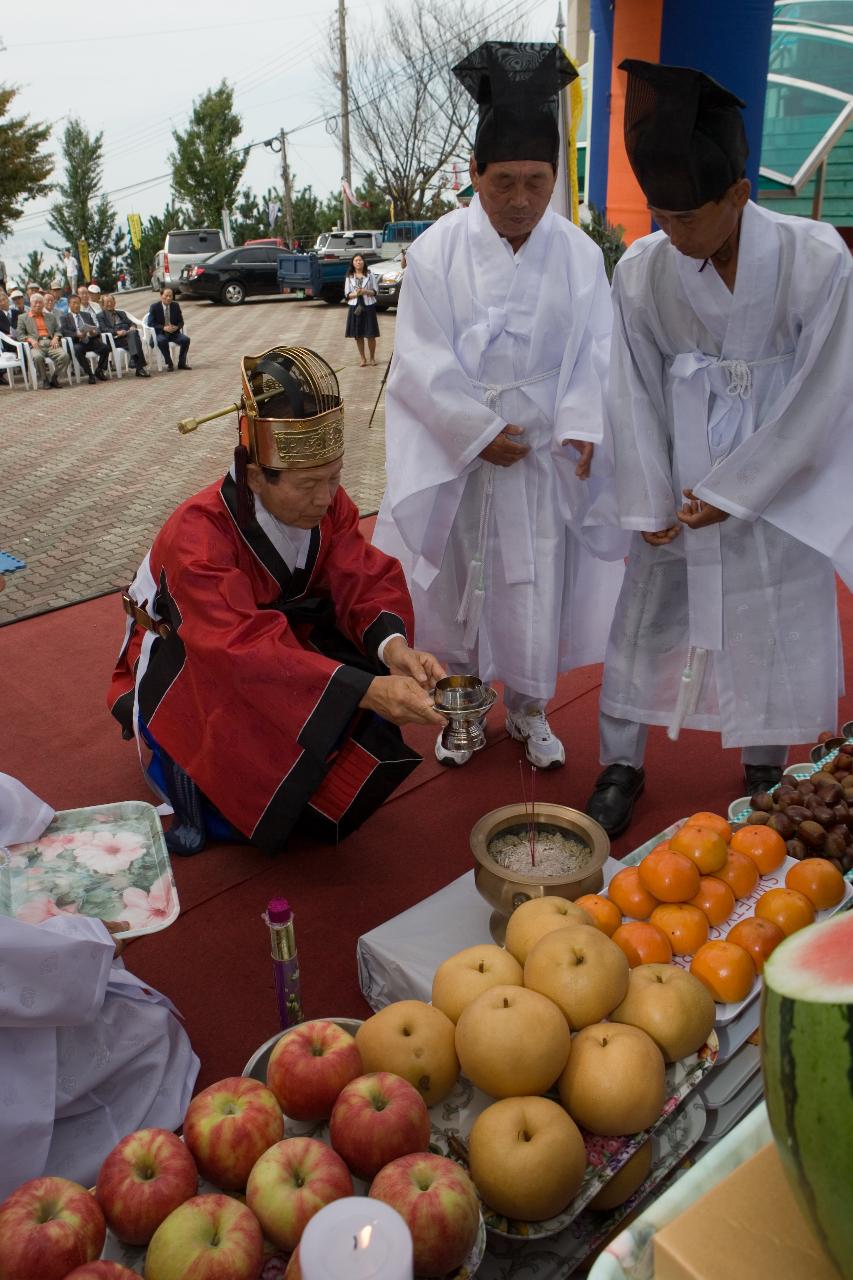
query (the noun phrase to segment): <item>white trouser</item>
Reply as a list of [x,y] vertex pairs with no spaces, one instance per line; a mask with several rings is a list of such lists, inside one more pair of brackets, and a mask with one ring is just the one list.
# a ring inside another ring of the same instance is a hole
[[[599,717],[600,739],[600,761],[602,765],[621,764],[639,769],[643,764],[649,728],[647,724],[619,718],[600,712]],[[758,765],[784,768],[788,752],[787,746],[765,746],[743,747],[741,751],[741,760],[744,765]]]
[[[504,704],[507,710],[514,714],[525,712],[532,714],[545,709],[546,702],[515,691],[507,686],[504,686]],[[450,662],[446,664],[448,674],[463,675],[472,674],[462,664]]]

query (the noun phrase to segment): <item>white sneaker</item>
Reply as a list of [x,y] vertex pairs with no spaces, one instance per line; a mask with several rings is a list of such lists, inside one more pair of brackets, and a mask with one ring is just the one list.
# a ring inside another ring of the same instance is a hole
[[450,767],[462,766],[469,761],[473,753],[472,751],[453,751],[445,749],[442,744],[442,734],[439,733],[435,746],[435,751],[436,759],[443,765]]
[[552,732],[544,711],[540,709],[529,713],[507,711],[506,730],[513,739],[525,742],[527,759],[534,766],[544,769],[552,769],[560,767],[565,764],[565,751],[562,743]]

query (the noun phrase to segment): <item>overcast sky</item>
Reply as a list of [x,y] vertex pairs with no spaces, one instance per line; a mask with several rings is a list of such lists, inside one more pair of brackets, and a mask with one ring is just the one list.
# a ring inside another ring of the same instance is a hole
[[[131,211],[146,217],[163,209],[170,192],[168,156],[172,147],[171,130],[186,128],[194,99],[225,77],[235,89],[235,107],[244,124],[239,144],[261,141],[283,128],[289,133],[290,160],[298,188],[310,184],[323,197],[338,185],[341,169],[339,136],[329,133],[323,121],[300,127],[336,108],[319,70],[337,12],[336,0],[255,0],[236,4],[215,0],[185,0],[180,4],[151,0],[145,7],[119,0],[81,4],[50,0],[30,4],[7,0],[0,16],[0,82],[19,87],[13,114],[53,123],[52,146],[57,146],[67,117],[76,115],[93,134],[103,130],[104,162],[103,183],[122,222]],[[11,273],[32,249],[42,249],[44,239],[56,241],[43,216],[51,201],[43,198],[24,205],[24,216],[0,248]],[[516,0],[515,11],[522,19],[527,39],[552,39],[558,0]],[[278,155],[261,146],[252,149],[241,185],[251,186],[259,195],[277,183],[280,171]],[[349,33],[369,31],[372,22],[381,28],[384,0],[346,0]],[[374,43],[377,82],[399,69],[383,57],[381,39]],[[354,180],[369,166],[369,158],[354,154]],[[487,0],[490,12],[504,14],[511,0]]]

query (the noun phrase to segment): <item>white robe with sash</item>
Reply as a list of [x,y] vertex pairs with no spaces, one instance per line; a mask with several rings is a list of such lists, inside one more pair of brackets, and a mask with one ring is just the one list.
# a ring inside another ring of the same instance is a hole
[[724,746],[758,746],[810,741],[835,724],[843,671],[838,632],[834,568],[853,586],[853,301],[850,254],[833,228],[804,219],[777,215],[749,202],[743,214],[735,291],[730,292],[713,268],[679,254],[661,231],[635,243],[617,266],[613,292],[615,313],[609,397],[622,528],[652,532],[673,525],[683,488],[731,514],[729,519],[701,530],[685,529],[666,547],[649,547],[636,532],[608,646],[601,706],[608,715],[651,724],[670,724],[690,648],[708,651],[696,712],[684,722],[691,727],[721,731]]
[[[376,545],[402,562],[414,603],[417,643],[447,661],[539,701],[551,698],[559,671],[601,660],[623,570],[624,536],[599,513],[597,528],[587,528],[586,517],[595,497],[606,512],[606,457],[597,453],[589,481],[576,479],[577,452],[561,440],[603,441],[603,391],[611,318],[609,292],[600,251],[584,233],[549,209],[518,253],[493,229],[476,196],[469,208],[446,215],[411,246],[402,290],[387,397],[387,487],[374,535]],[[509,468],[493,466],[477,456],[509,422],[522,427],[531,453]],[[457,617],[473,585],[481,593],[473,620]]]

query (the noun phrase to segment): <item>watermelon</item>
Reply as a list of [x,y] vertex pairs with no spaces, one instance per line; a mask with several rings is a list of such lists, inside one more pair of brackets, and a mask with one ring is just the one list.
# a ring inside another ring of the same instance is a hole
[[764,965],[762,1004],[762,1072],[770,1122],[783,1165],[798,1202],[822,1246],[844,1280],[853,1280],[853,913],[849,911],[795,933],[778,946]]

